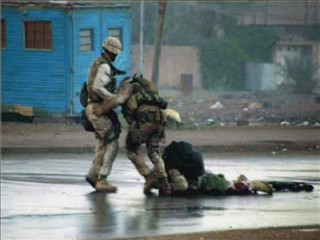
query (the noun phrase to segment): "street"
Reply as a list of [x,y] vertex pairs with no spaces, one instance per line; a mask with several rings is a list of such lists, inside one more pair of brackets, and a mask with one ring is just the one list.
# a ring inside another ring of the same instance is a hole
[[297,226],[311,226],[320,224],[320,208],[319,167],[320,160],[318,154],[293,154],[285,153],[256,155],[242,154],[208,154],[204,155],[206,169],[214,173],[223,173],[228,180],[233,180],[240,174],[244,174],[251,180],[258,180],[301,181],[313,184],[315,188],[313,192],[276,192],[272,195],[179,197],[158,197],[155,190],[153,196],[145,196],[142,192],[143,180],[124,155],[119,155],[114,165],[109,181],[118,187],[118,192],[114,194],[97,193],[85,182],[84,177],[91,163],[92,154],[8,154],[3,156],[2,165],[1,187],[2,203],[1,209],[2,239],[108,239],[129,237],[152,236],[180,233],[226,230],[267,228]]

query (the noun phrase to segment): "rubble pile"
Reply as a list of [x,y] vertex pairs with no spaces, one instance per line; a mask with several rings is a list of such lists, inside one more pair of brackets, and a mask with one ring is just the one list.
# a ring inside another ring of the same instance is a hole
[[259,93],[246,92],[242,93],[235,93],[213,94],[207,97],[183,97],[181,96],[168,98],[169,102],[169,107],[179,112],[184,123],[185,128],[222,126],[233,125],[239,126],[256,125],[278,125],[287,126],[291,125],[296,126],[320,126],[320,104],[317,100],[320,96],[312,95],[305,95],[265,93]]

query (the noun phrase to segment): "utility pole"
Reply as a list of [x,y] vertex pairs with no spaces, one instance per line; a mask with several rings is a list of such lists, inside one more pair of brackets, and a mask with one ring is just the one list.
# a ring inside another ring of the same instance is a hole
[[139,69],[140,75],[144,75],[143,74],[144,68],[143,70],[144,62],[144,53],[143,49],[144,35],[143,36],[144,30],[144,1],[141,1],[140,4],[140,40],[139,47],[140,45],[139,54]]
[[163,29],[165,19],[165,15],[167,3],[167,0],[158,0],[158,4],[159,10],[158,9],[159,16],[157,33],[156,38],[155,50],[154,57],[152,72],[152,82],[157,86],[158,86],[159,78],[159,69],[161,54],[161,44]]

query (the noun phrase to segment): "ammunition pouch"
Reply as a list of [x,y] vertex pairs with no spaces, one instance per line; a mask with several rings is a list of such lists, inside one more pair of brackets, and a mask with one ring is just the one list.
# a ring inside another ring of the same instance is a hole
[[95,130],[92,124],[87,117],[86,112],[86,110],[82,110],[81,115],[81,123],[84,129],[89,132],[95,132]]
[[143,105],[139,107],[137,113],[137,121],[139,124],[150,123],[155,123],[160,125],[165,123],[166,121],[165,116],[161,110],[157,107],[155,106]]
[[79,99],[82,106],[85,107],[88,105],[88,96],[89,94],[87,88],[87,84],[88,83],[84,82],[81,89],[80,94],[80,99]]

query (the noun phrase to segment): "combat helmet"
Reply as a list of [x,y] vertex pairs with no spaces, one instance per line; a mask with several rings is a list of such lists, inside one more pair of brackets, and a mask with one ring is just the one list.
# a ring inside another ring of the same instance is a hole
[[111,37],[111,35],[109,38],[108,36],[104,42],[102,47],[110,52],[114,54],[119,54],[122,50],[122,45],[119,39],[115,37]]

